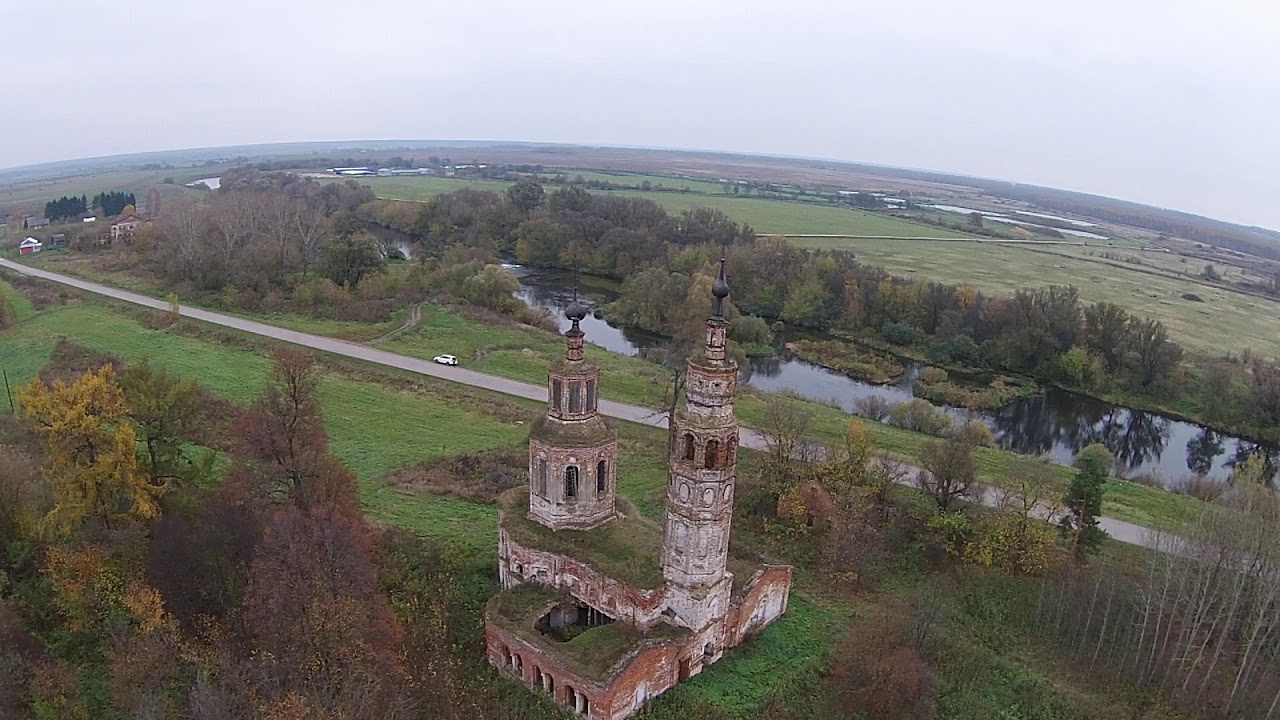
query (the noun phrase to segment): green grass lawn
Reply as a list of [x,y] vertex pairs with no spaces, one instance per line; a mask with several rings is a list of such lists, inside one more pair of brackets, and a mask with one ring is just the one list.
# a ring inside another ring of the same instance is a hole
[[[811,238],[795,240],[800,246],[849,249],[864,263],[881,266],[895,274],[950,283],[966,282],[987,293],[1007,294],[1021,287],[1037,287],[1052,283],[1076,285],[1083,300],[1091,302],[1114,302],[1135,313],[1151,316],[1165,322],[1174,338],[1190,348],[1213,356],[1249,347],[1266,355],[1280,355],[1280,302],[1205,285],[1193,279],[1175,277],[1156,267],[1128,266],[1082,255],[1081,248],[1019,245],[985,243]],[[1183,293],[1196,293],[1204,302],[1183,300]]]

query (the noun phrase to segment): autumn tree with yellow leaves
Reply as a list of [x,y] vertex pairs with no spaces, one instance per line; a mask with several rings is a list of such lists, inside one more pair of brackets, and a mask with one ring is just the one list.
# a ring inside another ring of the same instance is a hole
[[66,534],[91,520],[109,530],[114,524],[130,520],[154,518],[159,512],[158,498],[164,488],[152,484],[139,469],[137,436],[129,418],[129,406],[113,369],[108,364],[70,384],[56,380],[51,386],[38,379],[19,394],[18,399],[23,411],[46,441],[48,460],[44,470],[54,489],[54,506],[44,518],[47,527]]

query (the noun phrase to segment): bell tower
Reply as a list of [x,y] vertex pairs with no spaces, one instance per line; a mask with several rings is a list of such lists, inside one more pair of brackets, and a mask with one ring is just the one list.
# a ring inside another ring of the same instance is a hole
[[549,371],[547,412],[532,425],[529,445],[530,519],[552,529],[591,529],[607,522],[615,517],[617,433],[598,413],[599,389],[599,367],[584,356],[584,335],[579,323],[586,317],[587,309],[578,299],[575,283],[574,299],[565,312],[573,326],[565,333],[566,349],[564,358],[553,363]]
[[726,570],[735,485],[739,427],[733,411],[738,365],[727,356],[726,337],[729,324],[722,309],[730,290],[725,278],[725,259],[722,255],[717,281],[713,285],[714,303],[711,317],[707,320],[705,346],[688,361],[684,403],[673,416],[674,441],[669,460],[669,480],[662,560],[664,576],[668,586],[667,607],[678,623],[696,631],[725,616],[730,603],[732,575]]

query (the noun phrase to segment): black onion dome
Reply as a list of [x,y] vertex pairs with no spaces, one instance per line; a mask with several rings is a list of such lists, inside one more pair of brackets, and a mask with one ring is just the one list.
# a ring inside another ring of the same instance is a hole
[[725,277],[725,267],[726,257],[722,254],[718,276],[713,285],[712,292],[715,299],[713,306],[713,312],[715,317],[723,317],[723,301],[730,293],[730,289]]
[[718,299],[722,300],[730,294],[730,289],[725,276],[726,257],[723,253],[720,261],[719,274],[713,286],[713,295]]
[[582,303],[575,299],[567,308],[565,314],[567,318],[576,323],[584,319],[588,313],[587,307]]
[[715,297],[719,299],[725,299],[730,293],[730,289],[728,283],[722,275],[715,282],[712,290]]

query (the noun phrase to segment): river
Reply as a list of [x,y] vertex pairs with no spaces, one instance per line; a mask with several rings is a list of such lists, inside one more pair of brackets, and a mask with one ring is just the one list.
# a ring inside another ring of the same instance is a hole
[[[1043,395],[1019,399],[998,410],[975,413],[991,430],[1002,447],[1068,464],[1083,446],[1100,441],[1117,455],[1127,476],[1152,475],[1167,485],[1194,474],[1226,481],[1233,465],[1255,450],[1264,450],[1273,468],[1277,450],[1152,412],[1137,411],[1064,390],[1048,389]],[[911,387],[923,366],[907,362],[905,375],[894,383],[882,386],[861,382],[799,359],[781,346],[773,357],[752,359],[746,383],[764,391],[788,390],[815,400],[834,402],[850,413],[859,399],[877,395],[895,404],[913,398]],[[571,299],[571,277],[566,273],[510,266],[522,285],[516,295],[532,306],[549,309],[559,321],[562,331],[570,325],[563,313]],[[633,356],[644,356],[647,350],[663,344],[664,338],[640,331],[611,325],[591,312],[582,324],[587,341],[610,351]],[[618,285],[593,277],[583,285],[583,299],[598,306],[616,298]],[[946,408],[955,417],[965,417],[965,410]]]

